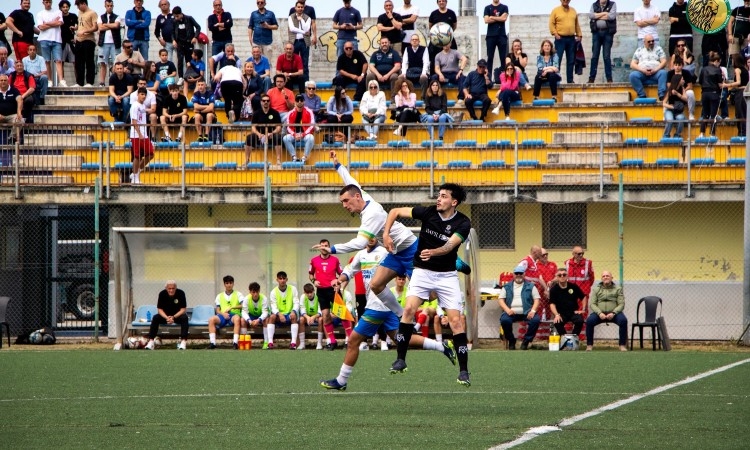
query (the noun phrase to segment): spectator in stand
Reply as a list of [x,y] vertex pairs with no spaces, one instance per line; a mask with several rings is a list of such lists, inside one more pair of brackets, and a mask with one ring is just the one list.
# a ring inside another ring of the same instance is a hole
[[361,99],[365,91],[369,69],[366,56],[362,53],[356,50],[356,42],[347,41],[343,47],[343,54],[338,57],[336,67],[337,75],[333,80],[333,85],[338,86],[345,87],[351,84],[357,84],[357,89],[354,98],[355,102]]
[[544,248],[540,248],[540,257],[536,262],[539,274],[539,276],[544,283],[545,287],[544,292],[539,293],[543,297],[549,298],[549,291],[552,282],[556,279],[556,275],[558,268],[556,263],[549,260],[549,252]]
[[748,83],[748,63],[750,60],[747,61],[739,54],[732,55],[734,71],[734,81],[725,85],[728,89],[733,90],[735,111],[735,118],[737,121],[738,136],[746,136],[746,118],[747,114],[746,103],[743,96],[746,87]]
[[685,41],[687,47],[692,53],[693,47],[693,31],[691,26],[687,19],[687,2],[684,0],[676,0],[668,11],[669,23],[670,21],[668,53],[672,55],[679,39]]
[[641,7],[636,8],[634,15],[634,22],[638,28],[637,32],[638,44],[638,48],[643,47],[647,35],[650,35],[654,39],[657,46],[659,45],[659,37],[657,25],[658,25],[660,21],[661,13],[657,6],[651,4],[651,0],[642,0],[643,4]]
[[359,11],[351,6],[351,0],[343,0],[344,6],[335,12],[333,18],[333,29],[337,31],[337,39],[336,44],[337,58],[340,58],[344,53],[344,48],[346,43],[350,43],[356,52],[358,49],[357,31],[363,29],[363,24],[361,15]]
[[15,59],[8,57],[9,51],[13,51],[8,48],[0,46],[0,73],[4,73],[9,75],[15,71]]
[[484,59],[480,59],[477,63],[476,71],[470,72],[463,84],[463,88],[465,101],[465,106],[472,120],[477,120],[474,102],[481,101],[481,114],[478,120],[484,121],[491,104],[491,100],[488,95],[488,90],[493,84],[489,77],[487,70],[487,64]]
[[0,11],[0,47],[5,47],[12,54],[12,46],[8,42],[5,33],[7,29],[7,20],[5,15]]
[[552,99],[557,102],[557,88],[558,84],[561,80],[559,73],[560,63],[551,41],[545,39],[541,44],[540,53],[537,57],[537,73],[535,78],[533,95],[535,101],[539,97],[542,85],[548,83],[550,87]]
[[[421,116],[420,121],[423,123],[438,123],[438,139],[443,141],[446,125],[453,122],[452,116],[448,113],[447,96],[443,90],[438,80],[432,80],[423,98],[426,112]],[[431,141],[434,137],[434,127],[430,126],[428,131]]]
[[151,23],[151,13],[143,7],[143,0],[134,0],[134,8],[126,12],[125,19],[125,24],[127,27],[127,38],[133,42],[134,50],[139,51],[147,59],[149,55],[149,43],[150,35],[149,30]]
[[[297,94],[295,98],[295,106],[288,116],[288,123],[287,134],[282,139],[287,151],[292,158],[292,161],[300,161],[304,165],[308,159],[315,142],[314,133],[315,129],[314,122],[314,116],[312,111],[304,107],[305,97],[301,94]],[[296,149],[299,144],[305,149],[302,158],[298,159],[296,155]]]
[[[242,113],[239,118],[244,121],[250,121],[252,118],[252,112],[260,109],[260,96],[262,93],[262,83],[260,78],[255,71],[253,62],[245,62],[243,68],[243,83],[245,87],[243,93],[244,102]],[[250,110],[246,109],[249,101]]]
[[[255,71],[260,78],[262,87],[261,92],[265,93],[272,87],[272,81],[270,63],[267,57],[262,54],[260,46],[253,46],[251,56],[246,60],[252,62],[253,62]],[[212,63],[210,59],[208,63]]]
[[656,41],[654,37],[646,34],[643,47],[639,47],[635,52],[630,64],[632,70],[629,77],[632,87],[636,91],[638,98],[645,98],[646,94],[643,85],[652,85],[657,84],[659,100],[662,101],[666,91],[667,73],[665,69],[667,62],[666,56],[661,47],[655,44]]
[[526,67],[528,62],[528,58],[527,54],[523,52],[522,43],[520,39],[514,39],[511,46],[511,50],[505,58],[505,64],[511,63],[515,66],[520,75],[521,79],[520,83],[526,90],[530,90],[532,87],[525,72]]
[[[662,104],[663,108],[665,127],[663,135],[664,138],[677,137],[681,138],[685,117],[684,111],[687,98],[684,92],[684,80],[682,76],[678,74],[673,76],[670,83]],[[676,132],[674,136],[670,136],[674,120],[678,120]]]
[[155,349],[154,338],[157,336],[159,325],[165,324],[169,325],[180,324],[180,341],[177,346],[177,350],[186,350],[187,341],[189,330],[189,322],[187,312],[187,303],[184,291],[178,289],[174,280],[168,280],[165,285],[165,289],[159,293],[157,303],[157,309],[158,313],[152,317],[150,328],[148,336],[149,340],[145,348],[151,350]]
[[399,13],[394,12],[394,6],[392,0],[386,0],[384,3],[384,13],[378,16],[377,21],[377,28],[380,33],[381,37],[387,37],[393,49],[398,53],[402,53],[402,42],[401,38],[403,25],[402,22],[402,18]]
[[594,327],[603,322],[614,323],[618,325],[619,331],[619,338],[618,342],[620,351],[628,351],[626,346],[628,331],[627,327],[628,323],[627,319],[623,312],[624,308],[624,296],[622,287],[615,285],[610,271],[602,271],[602,280],[591,292],[591,312],[586,321],[586,336],[587,344],[586,351],[593,351]]
[[0,73],[0,123],[8,123],[21,122],[23,118],[23,112],[24,100],[19,91],[9,83],[9,76],[4,73]]
[[401,124],[415,123],[419,122],[420,116],[418,109],[416,107],[416,94],[413,90],[413,86],[410,81],[406,80],[402,82],[398,92],[395,96],[396,115],[395,118],[396,122],[400,124],[393,133],[395,135],[405,137],[407,133],[408,127]]
[[160,49],[158,53],[160,60],[156,62],[156,78],[159,82],[159,88],[158,92],[160,93],[162,98],[168,96],[168,86],[171,84],[176,84],[177,80],[177,70],[173,62],[168,59],[168,52],[164,49]]
[[236,119],[240,117],[242,106],[244,101],[243,94],[245,88],[243,74],[236,66],[230,65],[226,65],[217,72],[213,80],[215,84],[220,86],[221,93],[225,103],[225,110],[229,123],[234,123]]
[[290,89],[296,85],[300,94],[304,93],[304,85],[305,81],[304,76],[304,70],[302,60],[299,55],[294,53],[294,46],[292,42],[286,42],[284,45],[284,53],[277,58],[276,67],[276,73],[284,75],[285,79],[286,87]]
[[547,306],[545,297],[548,290],[548,286],[542,276],[542,273],[537,262],[541,259],[542,253],[542,248],[537,245],[533,245],[530,249],[530,254],[523,258],[516,267],[524,268],[524,280],[534,284],[541,296],[541,315],[546,318],[546,310]]
[[379,90],[379,84],[374,79],[368,83],[368,91],[363,95],[359,106],[365,130],[368,134],[368,139],[377,141],[378,137],[378,124],[384,123],[386,118],[386,105],[385,94]]
[[500,105],[502,106],[505,116],[505,120],[511,120],[510,115],[510,108],[512,103],[521,101],[521,98],[519,90],[520,84],[520,76],[517,72],[515,66],[508,64],[505,68],[505,72],[500,75],[500,87],[496,96],[499,102],[498,106],[493,110],[493,114],[499,114]]
[[[122,52],[115,57],[115,63],[119,62],[123,63],[125,73],[126,73],[132,76],[137,76],[141,74],[145,74],[144,68],[146,67],[146,62],[140,52],[134,49],[132,42],[126,39],[122,44]],[[155,67],[152,73],[156,74]]]
[[22,114],[27,123],[33,123],[33,110],[35,103],[35,93],[37,86],[35,79],[30,73],[25,71],[23,63],[21,60],[17,60],[14,64],[15,71],[10,74],[8,82],[20,92],[23,103],[23,107]]
[[262,93],[260,99],[261,108],[254,112],[250,133],[246,136],[245,151],[246,166],[250,161],[250,152],[252,148],[263,148],[267,145],[269,149],[275,150],[277,159],[276,164],[281,165],[281,147],[282,139],[281,135],[282,127],[282,120],[280,114],[270,106],[270,98],[267,93]]
[[46,62],[46,71],[50,81],[54,80],[51,63],[55,62],[55,70],[59,81],[62,75],[62,39],[61,28],[63,25],[62,12],[58,9],[52,9],[52,0],[43,0],[43,5],[44,9],[38,12],[36,16],[36,23],[38,24],[39,34],[37,38],[38,44],[38,51]]
[[584,258],[584,252],[581,246],[575,246],[572,251],[572,257],[564,263],[567,270],[569,281],[578,285],[586,296],[582,309],[587,310],[587,305],[592,286],[595,281],[595,275],[592,261],[588,259]]
[[595,0],[591,7],[589,14],[590,23],[590,27],[592,35],[592,54],[590,72],[588,83],[594,83],[595,81],[598,67],[600,52],[602,53],[605,75],[608,84],[613,81],[612,74],[611,52],[617,25],[616,18],[617,10],[615,2],[608,0]]
[[293,43],[294,54],[300,56],[303,67],[303,77],[305,81],[309,80],[309,60],[310,46],[315,44],[312,39],[314,19],[305,13],[306,6],[303,1],[298,0],[288,18],[288,33],[289,41]]
[[723,28],[719,32],[703,35],[701,47],[703,68],[709,65],[709,56],[711,52],[716,52],[720,57],[720,65],[724,68],[727,64],[728,46],[729,48],[727,34]]
[[[185,15],[180,7],[177,6],[172,9],[174,28],[174,38],[173,45],[177,55],[177,69],[178,77],[182,80],[184,73],[184,63],[190,61],[193,49],[197,42],[197,37],[201,31],[201,27],[192,16]],[[182,84],[179,80],[177,84]],[[167,59],[172,60],[171,56]]]
[[67,62],[75,64],[75,39],[78,23],[78,17],[75,13],[70,13],[71,3],[67,0],[61,0],[58,5],[62,14],[63,26],[61,27],[62,47],[62,55],[61,62],[62,70],[58,75],[58,82],[60,87],[67,87],[67,83],[65,79],[63,63]]
[[316,93],[316,83],[313,81],[306,81],[305,86],[306,90],[304,96],[304,106],[314,113],[315,123],[321,123],[326,120],[327,113],[326,112],[321,99]]
[[[743,5],[735,7],[732,11],[726,28],[729,47],[729,55],[738,54],[750,33],[750,0],[744,0]],[[722,66],[726,65],[722,62]]]
[[31,3],[30,0],[20,0],[20,8],[15,10],[10,13],[6,20],[7,28],[12,31],[12,43],[14,51],[16,54],[16,60],[20,61],[28,55],[27,47],[34,43],[34,35],[40,33],[40,29],[36,27],[34,15],[29,12]]
[[170,95],[162,101],[162,112],[160,119],[164,135],[161,140],[164,142],[171,142],[172,140],[169,130],[169,125],[180,125],[178,134],[175,140],[178,143],[182,141],[185,126],[188,122],[188,105],[187,98],[179,92],[179,87],[174,84],[169,86],[168,90]]
[[[145,61],[144,63],[143,74],[139,76],[131,74],[131,76],[143,78],[147,81],[147,89],[155,93],[159,92],[159,87],[160,83],[157,79],[156,68],[156,62],[152,61]],[[128,73],[127,64],[123,63],[125,69],[125,73]]]
[[670,68],[674,70],[675,58],[680,57],[683,63],[683,67],[682,70],[689,72],[693,75],[697,74],[696,73],[695,66],[694,57],[692,53],[687,47],[686,40],[682,39],[678,39],[673,54],[672,52],[670,63]]
[[521,350],[527,350],[536,335],[541,320],[536,313],[540,300],[540,295],[535,284],[524,280],[525,267],[517,266],[514,270],[514,281],[505,285],[500,291],[499,298],[499,304],[502,310],[500,322],[504,337],[508,344],[509,350],[515,350],[516,338],[513,332],[513,322],[526,321],[528,326],[521,345]]
[[573,83],[574,68],[576,48],[576,43],[581,41],[582,35],[581,29],[578,20],[576,10],[570,6],[570,0],[560,0],[561,5],[553,9],[550,15],[549,22],[550,35],[554,36],[556,52],[561,61],[564,52],[566,59],[566,83]]
[[118,15],[113,13],[114,4],[113,0],[105,1],[105,13],[100,16],[97,21],[99,35],[98,39],[99,53],[98,57],[99,65],[99,86],[103,88],[105,80],[105,76],[109,71],[108,67],[114,64],[116,56],[121,52],[122,40],[121,35],[122,19]]
[[[334,94],[329,100],[326,105],[327,123],[332,124],[351,124],[353,121],[353,102],[346,94],[346,89],[340,86],[336,86],[334,90]],[[343,128],[336,128],[336,131],[340,131],[347,135],[346,130]]]
[[[241,68],[241,60],[236,54],[234,44],[230,43],[225,46],[225,50],[209,58],[208,59],[209,72],[212,79],[214,78],[218,70],[227,65],[232,65],[238,68]],[[247,59],[252,62],[252,57]],[[257,69],[258,64],[254,63]],[[258,52],[261,52],[258,47]],[[255,46],[253,51],[255,53]],[[266,58],[265,62],[267,62]]]
[[402,73],[397,81],[398,86],[404,79],[408,79],[415,86],[420,86],[424,95],[426,91],[428,84],[430,65],[429,55],[426,47],[420,44],[419,35],[413,33],[410,44],[404,48],[402,66]]
[[224,50],[226,44],[233,42],[232,33],[231,29],[233,25],[232,15],[223,9],[223,5],[221,0],[213,0],[213,13],[207,18],[207,27],[210,32],[212,37],[211,56],[214,56]]
[[402,7],[395,10],[402,18],[402,49],[406,49],[411,42],[411,37],[416,33],[415,28],[415,24],[419,16],[419,7],[411,4],[411,0],[403,0],[403,4]]
[[702,120],[700,126],[700,137],[703,137],[708,122],[711,122],[710,136],[715,136],[716,121],[715,117],[718,112],[720,101],[721,92],[724,87],[724,77],[720,68],[721,58],[717,53],[711,52],[709,56],[709,64],[702,69],[699,76],[699,81],[701,85],[702,97]]
[[271,11],[266,9],[266,0],[257,0],[257,10],[252,12],[248,24],[248,38],[250,43],[259,46],[263,54],[267,54],[273,41],[273,30],[279,29],[275,14]]
[[[457,28],[457,14],[452,10],[447,7],[447,0],[437,0],[438,8],[432,11],[428,19],[428,30],[432,28],[433,25],[443,22],[449,24],[455,32]],[[430,61],[434,61],[437,54],[442,50],[440,46],[436,46],[429,42],[428,49]],[[456,39],[453,39],[450,44],[452,49],[457,49]]]
[[38,88],[35,92],[35,104],[40,105],[44,105],[49,83],[47,68],[47,65],[44,58],[38,55],[36,45],[32,44],[27,47],[28,56],[24,57],[22,62],[25,71],[31,74],[34,78]]
[[126,113],[130,118],[131,125],[130,130],[131,151],[133,159],[130,180],[131,184],[142,184],[139,176],[146,166],[154,157],[154,148],[152,142],[148,137],[147,126],[147,114],[143,104],[147,95],[147,90],[139,87],[137,101],[131,105],[130,113]]
[[75,60],[76,84],[72,87],[92,87],[95,80],[95,51],[96,47],[95,34],[98,29],[97,21],[98,19],[97,13],[88,7],[88,0],[76,0],[76,5],[79,11],[79,18],[75,41]]
[[121,122],[127,122],[128,114],[130,110],[130,95],[133,90],[133,78],[129,75],[124,73],[123,64],[118,62],[114,66],[114,72],[109,79],[109,95],[108,102],[110,113],[114,121]]
[[465,68],[468,61],[467,57],[451,47],[450,45],[445,45],[440,53],[434,56],[434,73],[433,78],[437,78],[443,86],[448,83],[458,86],[458,91],[457,102],[456,106],[460,108],[464,106],[463,104],[465,96],[463,89],[466,83]]
[[581,307],[581,301],[585,306],[587,297],[580,288],[580,287],[573,283],[569,283],[567,270],[561,267],[556,273],[556,283],[550,288],[549,295],[550,308],[554,326],[560,336],[567,334],[565,327],[565,323],[572,323],[573,327],[572,334],[578,336],[583,328],[584,318],[587,310]]
[[277,73],[274,78],[275,86],[267,91],[267,93],[271,100],[271,107],[280,114],[283,123],[286,123],[287,116],[288,114],[294,106],[294,102],[295,94],[289,89],[285,87],[286,77],[282,74]]
[[507,37],[505,24],[509,16],[509,11],[506,5],[501,4],[500,0],[492,0],[492,3],[485,7],[483,16],[484,22],[487,26],[486,39],[487,56],[489,73],[493,76],[493,67],[495,51],[497,48],[499,62],[498,67],[504,67],[504,56],[507,51]]
[[194,48],[191,54],[191,60],[187,62],[184,75],[183,91],[183,95],[188,96],[188,90],[194,90],[198,80],[205,79],[205,72],[206,68],[203,59],[203,51],[199,48]]
[[160,9],[160,13],[156,18],[156,23],[154,31],[154,35],[157,39],[160,45],[168,51],[168,59],[173,62],[174,44],[173,46],[174,36],[174,17],[170,9],[170,2],[167,0],[159,0],[158,5]]
[[[208,91],[205,80],[198,80],[196,88],[191,100],[193,104],[194,116],[193,118],[198,136],[197,142],[209,142],[208,133],[210,129],[210,125],[215,121],[214,98],[213,93]],[[205,123],[206,127],[201,126]]]
[[[215,303],[216,315],[211,317],[208,322],[209,336],[210,343],[208,349],[216,349],[216,329],[231,325],[233,326],[233,347],[235,350],[239,349],[239,335],[242,325],[242,312],[246,307],[246,299],[241,293],[234,290],[234,278],[230,275],[226,275],[223,279],[224,290],[216,296]],[[205,82],[202,86],[205,87]]]
[[[682,88],[687,100],[686,104],[689,115],[689,120],[695,120],[694,111],[696,103],[693,85],[696,80],[695,76],[690,72],[683,69],[683,61],[681,57],[673,55],[673,69],[668,72],[667,77],[668,80],[672,80],[675,75],[680,75],[683,81]],[[671,88],[671,82],[667,84],[667,92],[669,92]],[[678,44],[678,47],[685,44]]]
[[370,58],[369,65],[369,72],[367,75],[367,82],[374,80],[383,85],[390,84],[391,96],[395,98],[398,89],[395,83],[399,77],[401,69],[401,55],[392,49],[388,38],[384,37],[380,39],[380,46],[378,50],[374,52]]

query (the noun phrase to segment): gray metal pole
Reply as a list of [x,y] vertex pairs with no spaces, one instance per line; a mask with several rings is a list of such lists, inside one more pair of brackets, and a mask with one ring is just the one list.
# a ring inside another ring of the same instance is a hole
[[[750,323],[750,172],[748,169],[750,166],[750,143],[746,139],[745,172],[744,213],[744,259],[743,282],[743,329],[746,329]],[[743,95],[747,105],[750,104],[750,86],[746,86]],[[750,336],[746,333],[743,339],[744,345],[750,345]],[[746,118],[746,128],[750,127],[750,118]]]

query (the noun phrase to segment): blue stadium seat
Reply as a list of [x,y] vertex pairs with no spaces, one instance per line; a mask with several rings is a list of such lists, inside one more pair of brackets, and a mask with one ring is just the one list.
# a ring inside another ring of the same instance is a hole
[[504,160],[484,160],[480,165],[481,168],[505,168],[506,164]]
[[510,140],[491,140],[487,142],[486,147],[489,148],[510,148],[512,144]]
[[526,160],[518,160],[516,164],[519,167],[529,168],[528,167],[534,168],[539,166],[539,161],[534,159],[530,159]]
[[100,166],[98,163],[82,163],[81,166],[81,170],[99,170]]
[[526,139],[526,140],[521,141],[520,146],[524,148],[535,148],[544,147],[546,146],[546,142],[542,139]]
[[317,169],[332,169],[335,167],[333,162],[327,161],[320,161],[322,162],[317,162],[314,164],[314,168]]
[[745,144],[746,142],[746,137],[744,136],[734,136],[730,138],[730,144]]
[[377,146],[377,141],[373,140],[357,140],[359,141],[355,141],[355,147],[368,148]]
[[189,321],[189,326],[207,326],[210,318],[216,315],[215,308],[211,305],[198,305],[193,307],[192,314]]
[[231,149],[239,149],[244,148],[245,144],[245,142],[241,141],[227,141],[223,143],[224,148]]
[[386,161],[381,164],[381,168],[388,169],[393,169],[402,168],[404,164],[402,161]]
[[115,164],[114,167],[117,170],[128,169],[132,169],[132,162],[119,162]]
[[284,169],[302,169],[304,166],[302,162],[300,161],[288,161],[286,162],[282,162],[281,166],[283,170]]
[[647,138],[627,138],[629,139],[625,139],[624,144],[626,146],[643,146],[649,143]]
[[695,139],[695,144],[714,144],[718,142],[718,138],[715,136],[707,136],[703,137],[699,137]]
[[691,160],[691,165],[696,166],[712,166],[716,163],[714,158],[695,158]]
[[464,125],[483,125],[485,122],[482,121],[477,119],[476,120],[472,119],[468,120],[465,120],[461,123]]
[[746,162],[744,158],[731,158],[727,159],[726,164],[729,166],[745,166],[745,162]]
[[358,101],[352,101],[353,107],[354,110],[358,110],[359,108],[360,102]]
[[456,147],[473,148],[477,147],[477,141],[475,140],[466,139],[464,140],[457,140],[454,142],[454,146]]
[[410,145],[410,141],[406,140],[392,140],[394,141],[389,141],[387,145],[392,148],[400,148],[409,147]]
[[213,144],[213,142],[201,142],[195,141],[190,143],[190,148],[210,148]]
[[172,168],[172,164],[169,162],[151,162],[146,166],[146,170],[168,170]]
[[245,167],[249,170],[264,170],[267,165],[267,163],[263,162],[250,162],[245,165]]
[[634,117],[629,120],[630,123],[650,123],[654,122],[653,118],[649,117]]
[[511,106],[521,106],[523,105],[523,101],[522,100],[519,100],[511,102]]
[[455,160],[453,161],[449,161],[447,165],[448,168],[451,169],[470,168],[471,166],[471,161],[469,160]]
[[437,167],[437,163],[433,161],[418,161],[415,163],[415,167],[421,169],[433,167]]
[[456,100],[448,100],[447,103],[448,108],[455,107],[456,103]]
[[156,142],[155,144],[155,148],[162,149],[167,149],[171,148],[174,149],[179,148],[180,143],[173,141],[169,142]]
[[214,164],[213,168],[217,170],[236,170],[238,165],[236,162],[218,162]]
[[319,89],[331,89],[333,85],[332,86],[332,82],[316,82],[316,87]]
[[148,320],[149,314],[153,318],[158,312],[156,305],[141,305],[136,311],[134,319],[130,324],[134,327],[149,327],[151,322],[152,321]]
[[187,105],[188,109],[189,109],[193,110],[192,109],[194,105],[192,101],[190,100],[188,100]]
[[656,166],[659,167],[675,167],[679,165],[679,160],[676,158],[660,158],[656,160]]
[[499,125],[506,124],[513,124],[518,123],[513,119],[501,119],[493,121],[493,124]]
[[[91,148],[98,149],[101,144],[102,148],[106,148],[108,142],[104,141],[93,141],[91,144]],[[111,148],[115,146],[115,142],[113,141],[109,141],[109,147]]]
[[656,105],[658,100],[657,98],[644,97],[642,98],[637,98],[634,100],[634,104],[637,105]]
[[419,108],[423,108],[424,106],[424,101],[422,100],[417,100],[415,104],[416,107]]
[[532,105],[535,106],[552,106],[556,104],[556,101],[553,99],[537,99],[532,101]]
[[334,142],[332,143],[324,142],[320,145],[324,148],[340,148],[344,146],[343,142]]
[[644,164],[644,160],[643,159],[639,159],[633,158],[635,159],[623,159],[620,163],[621,167],[637,167],[642,168]]
[[660,141],[661,144],[673,145],[678,144],[682,144],[683,140],[681,137],[662,137]]
[[129,141],[127,142],[125,142],[123,146],[126,149],[130,149],[132,146],[131,142]]
[[444,146],[443,145],[443,141],[438,139],[439,140],[431,140],[427,139],[429,140],[423,140],[421,143],[421,147],[426,148],[435,147],[435,148]]
[[214,103],[215,110],[222,109],[225,107],[225,102],[221,100],[216,100]]
[[370,165],[370,161],[357,161],[349,163],[349,167],[351,169],[368,169]]
[[107,127],[111,128],[112,126],[117,127],[121,127],[125,125],[125,123],[121,121],[104,121],[106,122],[102,122],[101,125],[103,127]]
[[188,162],[184,164],[185,169],[188,170],[200,170],[204,168],[204,163],[202,162]]
[[529,124],[549,124],[551,120],[547,119],[531,119],[526,122]]

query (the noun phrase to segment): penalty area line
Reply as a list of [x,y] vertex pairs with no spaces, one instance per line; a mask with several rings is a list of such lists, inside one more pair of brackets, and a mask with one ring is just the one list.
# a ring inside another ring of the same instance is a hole
[[750,362],[750,358],[743,360],[692,376],[676,382],[660,386],[644,393],[638,394],[600,407],[578,415],[563,419],[555,426],[541,426],[529,428],[517,439],[490,448],[490,450],[502,450],[512,448],[530,441],[537,437],[551,432],[560,431],[564,428],[581,421],[621,407],[647,397],[662,393],[662,392],[694,382],[728,370],[746,363]]

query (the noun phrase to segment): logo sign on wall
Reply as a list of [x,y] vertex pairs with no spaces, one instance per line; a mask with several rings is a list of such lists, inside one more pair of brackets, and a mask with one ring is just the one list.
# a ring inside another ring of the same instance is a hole
[[705,34],[713,34],[723,30],[729,20],[731,12],[731,8],[729,0],[692,0],[688,2],[687,11],[687,20],[694,29]]

